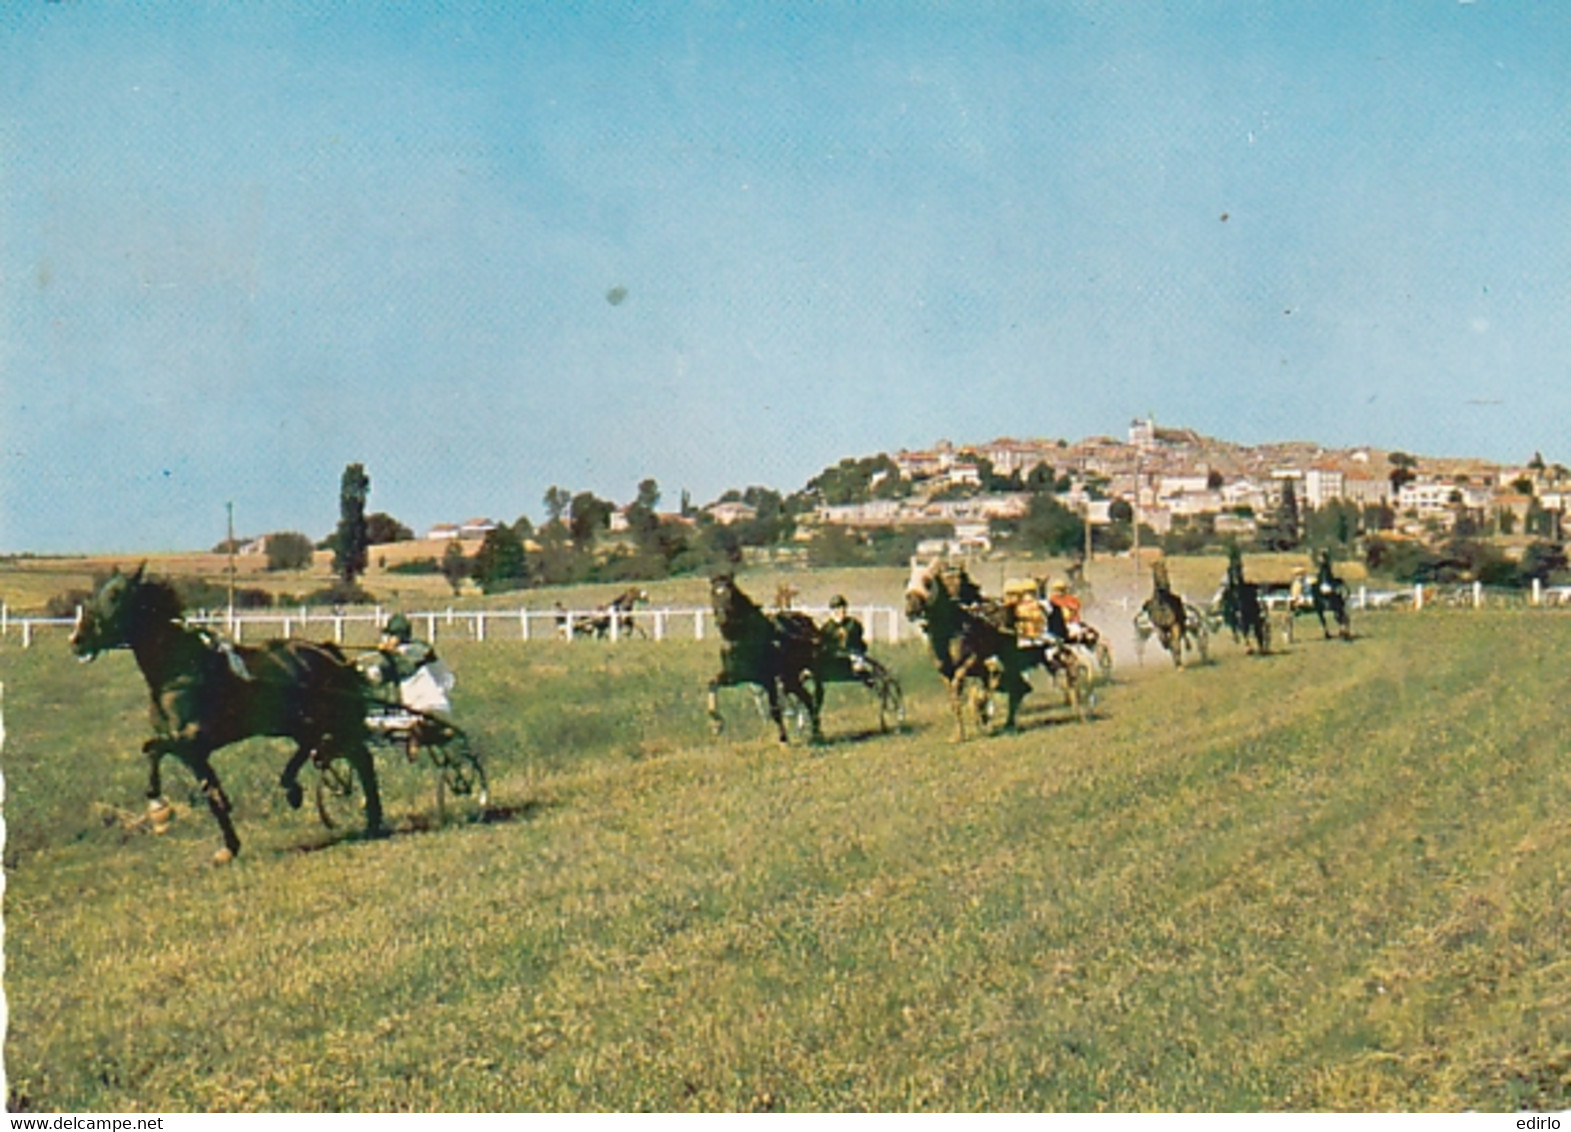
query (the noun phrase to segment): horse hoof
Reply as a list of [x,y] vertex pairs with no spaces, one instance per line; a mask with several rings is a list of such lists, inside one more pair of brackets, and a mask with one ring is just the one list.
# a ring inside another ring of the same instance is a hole
[[303,801],[303,790],[299,782],[295,781],[290,783],[286,787],[286,798],[291,809],[299,809]]
[[213,865],[218,866],[226,865],[234,859],[235,853],[226,847],[217,851],[214,856],[212,861]]

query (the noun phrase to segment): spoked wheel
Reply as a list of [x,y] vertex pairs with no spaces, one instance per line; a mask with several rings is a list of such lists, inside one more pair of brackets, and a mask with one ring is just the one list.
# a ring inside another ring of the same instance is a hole
[[364,800],[358,775],[351,761],[344,757],[334,757],[329,761],[317,764],[319,773],[315,791],[315,801],[319,816],[324,826],[330,830],[344,829],[364,821]]
[[880,730],[887,733],[892,729],[898,730],[904,727],[906,719],[903,692],[897,679],[886,669],[879,665],[876,671],[873,689],[879,701],[879,714]]
[[1071,703],[1080,721],[1085,722],[1095,710],[1097,696],[1093,672],[1089,663],[1082,657],[1072,656],[1066,678],[1068,683]]
[[411,735],[411,743],[427,753],[439,772],[436,787],[436,809],[439,823],[444,823],[451,817],[461,820],[473,820],[482,815],[489,801],[488,783],[482,761],[468,736],[461,728],[442,720],[424,719]]

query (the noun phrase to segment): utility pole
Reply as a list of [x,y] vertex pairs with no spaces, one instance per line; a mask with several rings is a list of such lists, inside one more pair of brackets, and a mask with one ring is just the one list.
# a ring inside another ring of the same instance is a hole
[[235,545],[232,502],[227,502],[226,506],[227,514],[227,535],[226,546],[228,557],[228,609],[227,613],[228,631],[233,636],[235,620]]
[[1138,578],[1140,574],[1140,503],[1142,472],[1142,463],[1140,451],[1137,447],[1135,463],[1134,494],[1132,509],[1133,543],[1132,554],[1134,575]]

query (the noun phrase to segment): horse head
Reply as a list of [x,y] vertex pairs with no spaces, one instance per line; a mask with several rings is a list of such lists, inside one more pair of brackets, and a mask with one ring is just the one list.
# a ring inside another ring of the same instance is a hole
[[1162,593],[1172,592],[1168,570],[1165,561],[1159,560],[1152,564],[1152,573],[1155,592]]
[[908,620],[918,620],[924,617],[933,594],[934,572],[937,564],[924,566],[919,560],[913,559],[911,565],[911,573],[905,592],[905,603]]
[[143,605],[143,592],[154,583],[144,582],[145,561],[131,574],[122,574],[117,566],[82,608],[80,617],[69,639],[70,646],[79,661],[88,662],[95,659],[100,652],[129,646]]

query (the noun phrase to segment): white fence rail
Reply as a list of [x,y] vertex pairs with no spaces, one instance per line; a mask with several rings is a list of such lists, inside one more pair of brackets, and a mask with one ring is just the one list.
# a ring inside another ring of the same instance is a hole
[[[407,613],[418,634],[428,641],[456,637],[476,641],[586,640],[581,627],[607,619],[606,610],[515,609],[447,610]],[[348,612],[298,607],[290,611],[278,610],[198,613],[187,618],[189,623],[218,628],[235,641],[295,636],[332,640],[341,644],[373,644],[390,611],[381,608]],[[1477,582],[1457,585],[1420,584],[1391,590],[1359,586],[1349,590],[1353,611],[1418,610],[1429,608],[1571,608],[1571,586],[1541,586],[1525,590],[1489,587]],[[714,614],[708,607],[658,607],[641,609],[607,620],[603,638],[614,641],[629,636],[658,640],[679,639],[706,640],[715,636]],[[850,611],[864,623],[870,642],[897,642],[919,634],[919,628],[907,624],[903,610],[888,606],[860,606]],[[0,644],[18,643],[29,648],[40,631],[73,629],[78,618],[16,617],[0,602]],[[799,611],[822,621],[828,608],[805,607]],[[1126,599],[1116,603],[1127,612],[1139,603]]]
[[[407,614],[417,635],[433,643],[440,639],[535,641],[557,640],[585,642],[600,637],[613,641],[631,637],[656,640],[682,639],[699,640],[715,638],[714,612],[707,607],[654,607],[614,616],[604,610],[504,609],[421,611]],[[217,628],[235,642],[293,636],[332,640],[340,644],[374,644],[391,611],[382,608],[346,612],[300,607],[287,611],[280,610],[195,613],[186,618],[187,623]],[[0,644],[15,641],[29,648],[40,630],[72,630],[80,617],[71,618],[15,617],[0,603]],[[849,610],[863,622],[869,641],[897,642],[913,632],[903,628],[905,611],[887,606],[861,606]],[[827,608],[804,607],[800,611],[821,621],[828,613]],[[585,627],[605,623],[604,633],[586,637]]]

